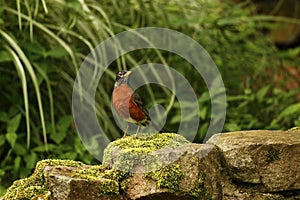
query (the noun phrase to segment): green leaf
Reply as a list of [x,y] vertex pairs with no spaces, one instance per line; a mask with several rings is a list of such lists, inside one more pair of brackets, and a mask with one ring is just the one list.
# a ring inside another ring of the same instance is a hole
[[7,141],[8,141],[12,148],[15,146],[17,138],[17,134],[15,133],[7,133],[5,136]]
[[201,125],[199,132],[203,138],[204,136],[205,138],[205,135],[208,129],[209,124],[206,122],[205,123]]
[[[5,171],[2,169],[0,169],[0,177],[1,177],[5,175]],[[0,178],[0,179],[1,179],[2,178]]]
[[14,116],[20,113],[18,106],[14,105],[10,107],[7,113],[10,119]]
[[[40,153],[46,152],[45,146],[43,145],[36,147],[32,149],[34,151]],[[49,151],[53,151],[53,150],[57,149],[57,145],[52,144],[48,144],[48,149]]]
[[234,123],[227,123],[229,124],[225,124],[225,129],[229,131],[238,131],[242,129],[236,124]]
[[32,169],[35,165],[38,159],[37,154],[33,152],[29,153],[31,154],[27,154],[24,158],[24,159],[26,163],[26,168],[28,169]]
[[21,157],[19,156],[15,158],[14,163],[14,167],[13,171],[14,175],[17,175],[19,171],[21,163]]
[[0,111],[0,121],[5,122],[7,122],[9,120],[8,116],[9,115],[5,112]]
[[82,145],[82,142],[79,137],[76,137],[74,141],[74,147],[76,152],[80,155],[81,155],[86,152],[86,148],[85,150],[83,143]]
[[68,152],[66,153],[65,153],[59,156],[60,159],[64,159],[75,160],[77,156],[77,153],[75,152]]
[[36,43],[31,42],[27,42],[22,44],[22,48],[27,52],[29,52],[39,55],[43,56],[46,52],[45,48],[40,44],[35,42]]
[[18,143],[16,143],[13,148],[14,151],[17,155],[22,156],[26,155],[27,151],[25,147],[25,145],[22,145]]
[[12,59],[10,55],[7,51],[0,51],[0,63],[3,62],[11,61]]
[[72,123],[73,121],[73,117],[72,115],[68,115],[68,116],[61,117],[59,120],[58,125],[58,130],[60,127],[64,127],[64,129],[69,127]]
[[0,135],[0,148],[5,142],[5,135]]
[[205,119],[207,112],[207,108],[209,107],[204,107],[200,108],[200,117],[201,119]]
[[227,96],[227,101],[234,101],[243,100],[247,100],[248,98],[248,96],[244,95],[235,95],[233,96]]
[[67,2],[66,6],[71,9],[71,10],[80,13],[78,14],[83,14],[83,8],[80,2],[76,0],[68,0],[65,2]]
[[68,55],[68,53],[64,48],[60,47],[53,49],[47,52],[46,53],[46,57],[60,58]]
[[67,131],[66,133],[66,131],[62,131],[62,132],[53,133],[50,135],[50,139],[52,139],[56,144],[60,144],[64,139],[66,136]]
[[264,87],[257,91],[259,92],[256,93],[256,97],[260,103],[261,102],[262,102],[264,97],[265,97],[270,88],[270,85],[268,85]]
[[244,88],[244,92],[247,96],[248,95],[252,94],[252,90],[248,88],[246,88],[245,90]]
[[179,123],[181,120],[181,116],[179,115],[174,115],[176,116],[172,117],[169,123],[172,124]]
[[17,130],[19,126],[21,118],[21,114],[17,114],[17,115],[12,118],[12,119],[8,121],[7,128],[7,133],[15,133]]
[[198,103],[207,102],[210,100],[210,94],[207,92],[205,92],[200,95],[202,96],[200,96],[198,101],[200,102]]
[[293,104],[289,106],[282,111],[278,117],[279,121],[280,120],[285,117],[292,114],[296,113],[300,114],[300,103],[295,103],[297,104]]
[[[0,185],[0,196],[4,195],[5,191],[6,193],[7,188],[4,186]],[[1,19],[0,21],[1,23]]]

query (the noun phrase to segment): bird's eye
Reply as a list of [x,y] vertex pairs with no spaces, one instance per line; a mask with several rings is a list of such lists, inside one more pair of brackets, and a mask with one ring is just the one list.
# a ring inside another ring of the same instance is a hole
[[123,71],[118,72],[116,76],[116,80],[117,82],[120,78],[124,77],[127,72],[128,71],[123,70]]

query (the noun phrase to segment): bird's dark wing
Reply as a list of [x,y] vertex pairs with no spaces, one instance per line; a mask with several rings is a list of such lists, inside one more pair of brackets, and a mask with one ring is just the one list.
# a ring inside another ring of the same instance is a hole
[[174,133],[174,131],[170,131],[166,129],[164,129],[164,128],[160,130],[159,126],[158,126],[152,121],[151,121],[148,111],[145,107],[142,100],[139,95],[135,92],[134,92],[132,96],[133,101],[137,106],[141,108],[142,111],[145,115],[147,119],[146,125],[147,124],[151,122],[151,126],[156,130],[157,130],[161,133],[172,132]]
[[142,100],[139,95],[135,92],[134,92],[132,96],[133,102],[140,108],[141,108],[142,111],[145,115],[147,119],[147,120],[151,121],[148,111],[145,107]]

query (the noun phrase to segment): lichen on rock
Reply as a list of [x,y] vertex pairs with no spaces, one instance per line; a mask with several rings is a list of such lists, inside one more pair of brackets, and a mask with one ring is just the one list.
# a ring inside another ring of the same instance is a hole
[[[141,170],[145,172],[153,171],[157,170],[166,165],[170,163],[170,160],[166,160],[162,159],[163,151],[167,152],[172,149],[178,148],[182,146],[191,143],[182,136],[178,134],[172,133],[164,133],[162,134],[140,134],[139,138],[134,138],[133,136],[129,136],[125,138],[119,139],[110,143],[106,148],[104,152],[103,164],[108,167],[117,170],[131,172],[138,172],[135,170]],[[141,167],[136,167],[138,165]]]
[[80,162],[64,160],[45,160],[38,163],[34,172],[30,177],[15,181],[0,200],[9,200],[13,199],[23,200],[30,199],[49,200],[56,199],[65,200],[98,199],[102,200],[133,199],[223,199],[255,199],[259,200],[270,199],[278,200],[285,199],[299,199],[300,183],[300,160],[299,156],[300,150],[300,130],[286,131],[262,131],[247,131],[226,133],[213,136],[206,144],[198,144],[190,143],[178,134],[166,134],[142,135],[139,139],[135,139],[131,136],[112,142],[106,149],[104,165],[86,165]]
[[84,164],[80,162],[69,160],[48,159],[38,162],[37,164],[33,174],[30,177],[22,179],[15,181],[12,185],[6,192],[2,198],[3,200],[24,199],[32,199],[36,198],[43,195],[45,200],[49,195],[48,187],[45,183],[44,173],[43,172],[45,168],[45,167],[62,165],[63,166],[76,167],[83,166]]
[[266,162],[271,163],[275,161],[280,159],[280,150],[275,148],[272,146],[268,149],[268,152],[266,156]]
[[205,185],[205,181],[206,177],[205,173],[199,171],[197,181],[195,183],[195,187],[190,191],[190,195],[197,198],[197,199],[202,198],[207,200],[211,200],[212,199],[212,195],[211,194],[208,190]]
[[156,181],[157,183],[157,187],[162,188],[166,188],[172,190],[170,191],[175,191],[179,190],[179,186],[180,182],[184,176],[184,175],[181,170],[180,165],[176,164],[169,164],[169,165],[162,168],[156,171],[152,171],[146,174],[146,178],[150,178]]

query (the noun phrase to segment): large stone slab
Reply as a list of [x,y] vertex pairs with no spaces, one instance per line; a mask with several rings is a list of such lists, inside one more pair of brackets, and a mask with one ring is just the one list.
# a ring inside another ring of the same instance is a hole
[[261,185],[260,190],[267,192],[275,192],[300,189],[300,130],[290,131],[279,131],[257,130],[251,131],[244,131],[227,133],[215,135],[207,142],[210,144],[214,144],[220,148],[224,157],[228,173],[232,179],[240,182]]

